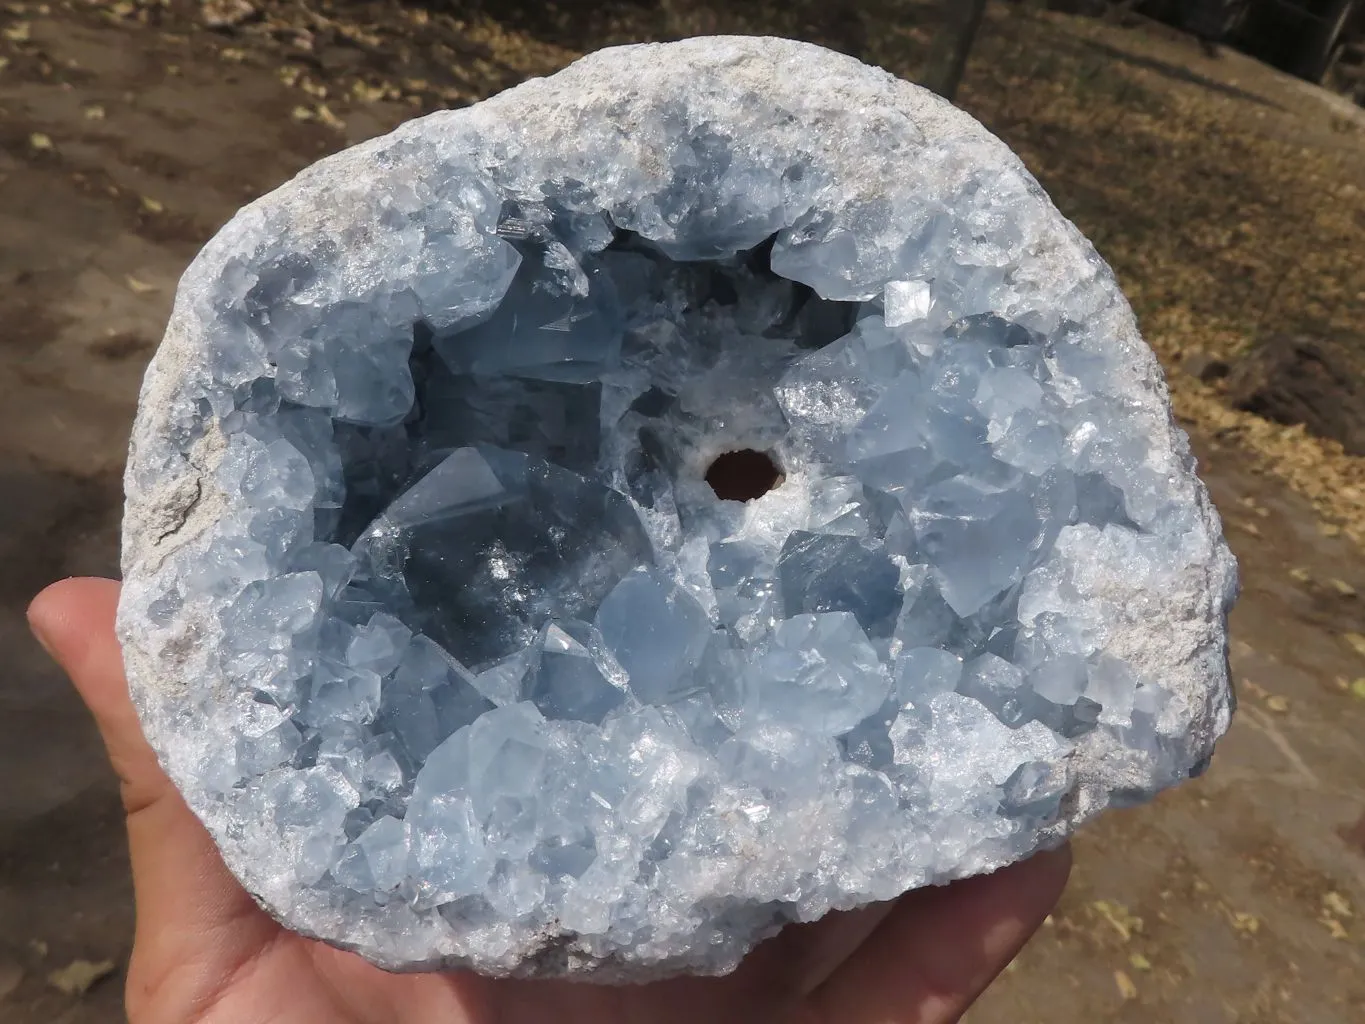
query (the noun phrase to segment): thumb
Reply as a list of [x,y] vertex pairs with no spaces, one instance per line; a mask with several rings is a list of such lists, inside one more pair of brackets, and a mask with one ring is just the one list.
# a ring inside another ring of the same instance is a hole
[[65,671],[95,719],[113,768],[120,779],[125,810],[131,817],[170,795],[171,785],[143,735],[123,674],[122,657],[114,632],[114,619],[120,587],[114,580],[80,578],[64,580],[46,588],[34,600],[28,610],[29,624],[39,642]]
[[114,621],[120,587],[106,579],[68,579],[47,587],[31,604],[27,616],[37,639],[65,671],[93,715],[120,783],[127,822],[137,915],[134,961],[129,976],[129,1001],[193,1001],[223,965],[243,962],[270,939],[277,928],[257,907],[225,867],[211,839],[162,770],[143,734],[128,692]]

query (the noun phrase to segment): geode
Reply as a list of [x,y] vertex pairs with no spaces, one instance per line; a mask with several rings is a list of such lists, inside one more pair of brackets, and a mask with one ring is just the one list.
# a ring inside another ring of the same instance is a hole
[[1236,570],[1149,351],[1109,269],[1005,146],[952,106],[883,72],[814,46],[772,39],[712,38],[608,50],[468,109],[431,115],[319,163],[238,214],[190,265],[144,387],[128,468],[121,634],[132,692],[151,744],[243,885],[284,924],[397,970],[466,965],[491,974],[583,974],[600,980],[725,971],[778,927],[1001,866],[1057,843],[1103,807],[1134,804],[1202,769],[1232,713],[1224,644]]

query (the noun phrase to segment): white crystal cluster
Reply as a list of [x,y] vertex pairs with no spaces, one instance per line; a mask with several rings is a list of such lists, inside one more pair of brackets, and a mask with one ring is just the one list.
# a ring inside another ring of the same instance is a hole
[[[1138,801],[1200,769],[1231,713],[1223,645],[1236,572],[1148,351],[1108,269],[1005,148],[963,114],[916,88],[827,50],[773,39],[701,39],[606,51],[473,108],[430,116],[320,163],[239,214],[191,265],[145,387],[129,465],[121,635],[139,713],[165,765],[243,883],[284,923],[397,969],[463,965],[494,973],[640,978],[678,971],[723,972],[778,926],[1001,866],[1057,841],[1102,807]],[[750,502],[722,499],[705,478],[720,455],[765,452],[781,477]]]

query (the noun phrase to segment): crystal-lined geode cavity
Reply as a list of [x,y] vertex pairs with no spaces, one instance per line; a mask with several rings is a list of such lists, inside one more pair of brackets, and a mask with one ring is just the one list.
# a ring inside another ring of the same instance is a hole
[[[723,972],[780,925],[1001,866],[1058,841],[1104,806],[1135,803],[1201,769],[1230,718],[1224,627],[1236,573],[1150,354],[1108,268],[1003,145],[942,100],[846,57],[793,41],[724,38],[608,50],[467,110],[432,115],[319,163],[233,218],[185,273],[166,338],[146,378],[129,465],[121,632],[132,689],[150,741],[244,885],[285,924],[396,969],[468,965],[487,972],[639,979],[678,971]],[[768,475],[746,503],[712,486],[726,456]]]

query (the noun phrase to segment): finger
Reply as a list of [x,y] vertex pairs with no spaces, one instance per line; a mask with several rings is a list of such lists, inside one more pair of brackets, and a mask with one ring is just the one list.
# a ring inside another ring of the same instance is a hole
[[35,598],[28,610],[29,624],[41,644],[65,671],[95,719],[113,768],[120,779],[125,807],[132,814],[164,796],[170,786],[142,732],[129,697],[122,669],[122,657],[112,630],[120,585],[109,579],[66,579],[48,587]]
[[806,1000],[806,1019],[816,1024],[949,1024],[957,1019],[1012,958],[1052,910],[1064,887],[1070,868],[1070,849],[1063,847],[993,873],[949,885],[918,890],[903,898],[855,954]]
[[130,972],[129,999],[136,1000],[138,986],[166,995],[167,986],[203,990],[204,976],[221,975],[225,966],[246,961],[275,930],[227,870],[208,835],[163,772],[143,734],[129,695],[113,624],[120,586],[112,580],[69,579],[49,586],[29,606],[29,620],[36,636],[67,674],[94,717],[122,787],[137,911],[136,970]]
[[810,930],[793,956],[791,965],[794,995],[803,997],[816,990],[851,956],[857,951],[896,908],[896,902],[879,902],[848,912],[836,912],[814,924],[804,927]]

